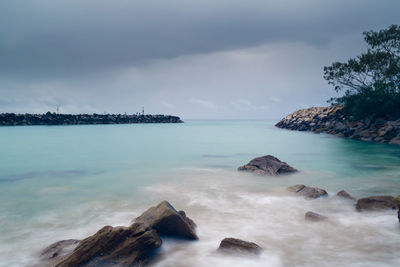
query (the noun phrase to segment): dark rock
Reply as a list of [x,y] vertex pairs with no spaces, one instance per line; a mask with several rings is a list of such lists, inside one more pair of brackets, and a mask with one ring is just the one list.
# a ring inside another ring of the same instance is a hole
[[310,211],[309,211],[305,213],[305,219],[309,221],[315,222],[327,220],[327,217],[317,213]]
[[234,238],[226,238],[222,240],[218,249],[218,251],[232,253],[253,254],[257,254],[261,252],[262,248],[256,244],[252,242],[249,242]]
[[266,155],[268,156],[259,157],[252,160],[247,164],[238,168],[239,171],[247,171],[252,172],[259,175],[275,175],[286,174],[290,173],[297,172],[297,170],[286,163],[281,161],[275,157],[270,155]]
[[198,238],[195,232],[195,223],[191,219],[187,217],[183,211],[179,212],[174,209],[171,204],[166,201],[163,201],[158,205],[147,210],[142,215],[135,219],[135,222],[144,224],[154,229],[161,235],[177,237],[190,239],[197,240]]
[[147,261],[152,251],[161,246],[162,242],[155,230],[148,228],[144,225],[139,223],[135,223],[129,227],[117,227],[105,226],[92,236],[82,240],[71,254],[54,266],[61,267],[84,266],[90,267],[101,266],[143,266]]
[[320,197],[326,196],[328,195],[326,191],[323,189],[318,188],[314,187],[310,187],[303,185],[296,185],[288,188],[288,190],[295,193],[310,199],[314,199]]
[[71,253],[78,245],[80,241],[80,240],[73,239],[70,239],[66,240],[62,240],[54,243],[50,245],[41,251],[40,256],[40,264],[41,266],[45,266],[53,264],[61,260]]
[[342,191],[339,191],[336,195],[340,197],[352,200],[355,200],[355,198],[351,195],[345,191],[344,190],[340,190]]
[[396,209],[397,207],[396,202],[394,197],[390,196],[372,196],[370,197],[362,198],[357,201],[356,208],[358,211],[367,210],[375,210],[392,209]]

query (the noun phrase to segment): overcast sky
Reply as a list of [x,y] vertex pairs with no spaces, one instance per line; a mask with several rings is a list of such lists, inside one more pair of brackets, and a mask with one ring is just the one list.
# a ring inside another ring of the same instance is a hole
[[364,30],[379,30],[393,24],[400,24],[400,0],[203,0],[199,1],[179,0],[31,0],[0,0],[0,112],[39,113],[56,110],[58,104],[62,113],[136,113],[144,105],[146,113],[171,114],[180,116],[184,119],[277,119],[300,108],[327,105],[326,100],[337,95],[322,77],[322,68],[334,61],[342,61],[366,49],[361,35]]

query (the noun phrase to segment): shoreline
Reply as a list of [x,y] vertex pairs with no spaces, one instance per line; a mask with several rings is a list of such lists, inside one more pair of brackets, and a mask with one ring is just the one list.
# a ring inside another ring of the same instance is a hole
[[148,123],[184,123],[178,116],[164,115],[138,115],[116,114],[75,114],[77,115],[69,114],[59,114],[47,112],[46,114],[24,114],[4,113],[0,114],[0,126],[18,126],[41,125],[45,126],[58,125],[87,125],[110,124],[125,124]]
[[275,125],[278,128],[301,131],[308,131],[316,133],[325,133],[347,138],[364,141],[400,145],[400,119],[394,120],[387,120],[382,118],[372,119],[368,119],[357,121],[351,121],[346,118],[341,107],[337,106],[331,106],[327,107],[313,107],[305,109],[302,109],[288,115]]

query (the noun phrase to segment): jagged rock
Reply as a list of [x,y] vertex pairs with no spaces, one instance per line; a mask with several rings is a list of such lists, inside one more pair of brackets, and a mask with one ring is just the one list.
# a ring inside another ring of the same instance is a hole
[[286,174],[290,173],[297,172],[297,170],[286,163],[281,161],[275,157],[270,155],[266,155],[268,156],[259,157],[252,160],[247,164],[238,168],[239,171],[247,171],[252,172],[259,175],[275,175]]
[[288,190],[295,193],[305,197],[307,198],[314,199],[320,197],[326,196],[328,195],[326,191],[323,189],[318,188],[314,187],[310,187],[303,185],[297,185],[289,187],[288,186]]
[[39,266],[49,266],[61,260],[71,253],[78,245],[80,241],[80,240],[73,239],[69,239],[67,240],[62,240],[54,243],[50,245],[44,249],[40,252],[40,262]]
[[191,219],[187,217],[183,211],[179,212],[174,209],[171,204],[166,201],[163,201],[158,205],[147,210],[142,215],[135,219],[135,222],[142,223],[156,230],[161,235],[171,236],[190,239],[197,240],[198,238],[195,232],[195,223]]
[[143,266],[149,258],[151,252],[161,246],[162,242],[155,230],[151,229],[140,223],[135,223],[129,227],[117,227],[105,226],[93,235],[81,241],[71,254],[55,266],[59,267],[88,266],[86,267],[105,266]]
[[226,238],[221,241],[221,242],[219,246],[218,251],[232,253],[254,254],[259,254],[262,250],[262,248],[255,243],[251,242],[249,242],[234,238]]
[[397,205],[394,197],[390,196],[372,196],[370,197],[362,198],[357,201],[356,208],[358,211],[367,210],[375,210],[392,209],[396,209]]
[[305,213],[305,219],[309,221],[315,222],[327,220],[327,217],[317,213],[310,211],[309,211]]
[[343,190],[342,190],[340,191],[336,194],[336,195],[340,197],[352,200],[355,200],[355,198],[347,192]]

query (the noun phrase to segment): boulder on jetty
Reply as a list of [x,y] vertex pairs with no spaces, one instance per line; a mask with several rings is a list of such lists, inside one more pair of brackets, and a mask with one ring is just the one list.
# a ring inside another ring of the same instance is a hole
[[392,196],[369,196],[371,197],[362,198],[357,200],[356,208],[358,211],[367,210],[377,210],[392,209],[396,209],[398,205],[397,204],[394,197]]
[[285,162],[280,161],[279,159],[271,155],[267,155],[265,156],[256,158],[252,160],[247,164],[238,168],[239,171],[247,171],[252,172],[259,175],[277,175],[286,174],[290,173],[297,172],[297,170],[289,165]]
[[305,213],[305,219],[308,221],[315,222],[324,221],[328,219],[326,216],[310,211],[309,211]]
[[393,118],[389,119],[381,118],[368,118],[364,120],[357,121],[353,121],[346,117],[341,106],[333,105],[327,107],[314,107],[306,109],[302,109],[288,115],[275,125],[276,127],[293,130],[304,131],[311,131],[317,133],[326,133],[335,135],[341,137],[345,137],[365,141],[370,141],[400,145],[400,118]]
[[251,254],[257,254],[261,252],[262,248],[255,243],[242,240],[234,238],[226,238],[221,241],[221,242],[219,246],[218,251],[228,253],[232,253]]
[[60,261],[68,255],[72,253],[72,252],[78,245],[80,241],[80,240],[73,239],[70,239],[66,240],[62,240],[54,243],[50,245],[44,249],[40,252],[40,261],[39,266],[49,266],[55,263]]
[[347,192],[344,190],[339,191],[336,195],[336,196],[347,199],[351,200],[355,200],[355,198]]
[[135,219],[135,222],[144,224],[154,229],[161,235],[184,238],[195,240],[199,239],[198,238],[195,232],[196,225],[191,219],[187,217],[184,211],[177,211],[173,208],[171,204],[166,201],[163,201],[158,205],[147,210],[142,215]]
[[290,192],[294,192],[309,199],[314,199],[320,197],[326,196],[329,194],[323,189],[322,189],[315,187],[311,187],[301,184],[293,186],[287,188]]
[[148,263],[150,257],[155,250],[162,245],[162,241],[159,235],[175,237],[194,240],[198,238],[195,232],[195,224],[191,219],[187,217],[183,211],[177,212],[168,201],[163,201],[158,205],[147,210],[141,216],[137,217],[132,225],[128,227],[117,226],[119,227],[105,226],[93,235],[81,241],[77,247],[68,255],[59,261],[55,266],[61,267],[82,266],[92,267],[97,266],[112,266],[116,267],[129,266],[142,266]]

